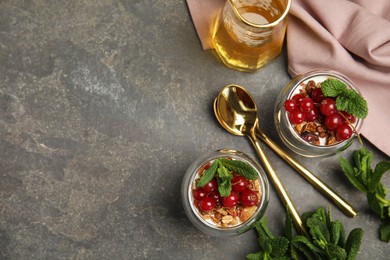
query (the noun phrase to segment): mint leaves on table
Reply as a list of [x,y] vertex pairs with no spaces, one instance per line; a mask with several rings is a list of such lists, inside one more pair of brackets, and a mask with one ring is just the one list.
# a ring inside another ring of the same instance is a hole
[[230,195],[232,187],[231,180],[233,177],[233,172],[237,173],[247,179],[254,180],[258,178],[256,170],[247,163],[242,161],[223,158],[220,158],[215,160],[207,170],[203,172],[202,176],[196,184],[197,187],[203,187],[209,182],[216,176],[218,181],[218,191],[222,197],[226,197]]
[[368,113],[368,107],[367,102],[359,93],[352,89],[348,88],[346,84],[337,79],[329,78],[321,83],[321,89],[325,97],[336,97],[336,105],[337,109],[341,111],[345,111],[350,114],[354,115],[356,117],[361,118],[365,118]]
[[258,234],[258,240],[262,250],[256,253],[247,254],[246,259],[251,260],[276,259],[300,259],[300,255],[308,259],[346,259],[351,260],[356,258],[363,238],[363,230],[360,228],[353,229],[346,239],[344,227],[339,220],[333,221],[330,215],[330,208],[327,213],[325,209],[320,207],[313,212],[308,212],[303,214],[302,219],[309,231],[310,238],[300,235],[293,234],[293,226],[291,218],[287,211],[286,220],[284,230],[284,236],[274,236],[269,229],[266,218],[264,218],[255,223],[255,229]]
[[371,165],[373,160],[373,153],[369,151],[363,146],[361,149],[354,152],[353,162],[351,163],[346,159],[341,157],[339,160],[340,165],[343,171],[353,186],[354,186],[361,191],[366,194],[369,206],[372,211],[382,219],[382,223],[379,229],[379,237],[382,241],[389,242],[390,240],[390,200],[386,200],[386,187],[380,182],[382,177],[390,168],[390,161],[382,161],[377,164],[373,170]]

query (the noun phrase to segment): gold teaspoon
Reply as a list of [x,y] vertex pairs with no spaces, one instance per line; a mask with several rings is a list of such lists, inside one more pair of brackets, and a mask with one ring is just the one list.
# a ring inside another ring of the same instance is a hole
[[[263,133],[256,123],[256,136],[260,138],[263,141],[283,159],[324,195],[328,197],[332,201],[349,217],[354,217],[357,215],[356,210],[324,183],[313,174],[299,162],[289,155]],[[233,134],[242,136],[243,134],[237,126],[236,119],[242,117],[242,114],[246,114],[248,113],[246,108],[238,107],[233,107],[236,109],[228,114],[226,112],[226,104],[218,104],[217,97],[214,103],[214,109],[216,117],[222,126],[228,131]],[[257,117],[257,111],[255,102],[251,95],[242,87],[234,85],[224,87],[228,89],[234,87],[239,88],[241,96],[235,98],[245,100],[245,104],[250,107],[253,114],[249,117]],[[224,91],[222,89],[220,93]]]
[[263,150],[258,140],[255,132],[258,127],[257,108],[252,98],[242,87],[235,85],[228,85],[221,90],[214,102],[214,110],[217,118],[221,125],[230,132],[236,135],[242,136],[246,135],[250,140],[254,146],[267,173],[275,189],[283,203],[289,211],[293,221],[299,233],[308,237],[308,233],[301,219],[299,214],[277,174]]

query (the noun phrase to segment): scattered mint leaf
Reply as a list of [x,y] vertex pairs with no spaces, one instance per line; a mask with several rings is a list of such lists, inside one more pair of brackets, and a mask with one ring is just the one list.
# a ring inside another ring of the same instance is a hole
[[330,242],[335,245],[338,245],[343,246],[344,244],[343,240],[343,236],[342,234],[344,230],[343,231],[343,226],[340,221],[334,221],[336,222],[331,222],[330,227]]
[[337,245],[332,244],[328,244],[326,247],[325,251],[328,259],[346,259],[347,255],[346,250]]
[[350,233],[347,239],[345,247],[347,254],[347,260],[351,260],[356,258],[358,254],[363,238],[364,233],[362,229],[360,228],[354,228]]
[[[324,208],[319,208],[312,212],[303,213],[302,219],[309,231],[315,228],[314,237],[310,231],[310,237],[299,235],[290,234],[290,229],[293,221],[287,210],[286,219],[285,231],[286,236],[276,236],[272,234],[268,227],[267,221],[265,217],[259,221],[255,222],[254,226],[258,234],[258,240],[262,251],[246,255],[246,259],[251,260],[286,259],[292,259],[296,260],[304,258],[311,260],[334,259],[347,259],[351,260],[356,259],[363,237],[363,230],[359,228],[354,229],[349,233],[347,241],[344,243],[345,237],[344,228],[341,222],[337,220],[333,221],[330,215],[330,209],[326,212]],[[322,240],[318,243],[318,237],[327,238]],[[322,228],[316,230],[316,225],[320,225]],[[325,233],[320,236],[318,232]]]
[[379,232],[380,232],[380,238],[382,241],[389,242],[390,240],[390,223],[387,223],[385,222],[381,224]]
[[329,78],[321,83],[321,89],[324,95],[323,96],[336,98],[336,105],[337,109],[341,111],[345,111],[348,113],[353,115],[358,118],[365,118],[368,113],[368,107],[367,102],[359,93],[354,90],[347,87],[344,83],[337,79]]
[[354,157],[353,164],[344,158],[339,158],[339,162],[342,170],[347,177],[351,184],[361,191],[365,193],[367,198],[367,202],[371,210],[382,219],[382,224],[379,229],[379,237],[381,241],[389,242],[390,234],[389,225],[390,227],[390,201],[386,199],[386,187],[380,182],[383,175],[390,170],[390,161],[379,162],[374,169],[372,169],[373,153],[369,151],[363,146],[361,149],[354,152]]
[[382,161],[384,162],[379,162],[372,173],[371,180],[368,189],[370,192],[374,192],[380,181],[384,173],[390,170],[390,161]]
[[271,255],[272,257],[280,259],[283,258],[286,254],[289,246],[289,242],[287,238],[283,237],[279,236],[281,237],[276,237],[270,240],[271,248],[272,248]]
[[247,179],[255,180],[256,179],[259,177],[257,172],[249,164],[242,161],[234,160],[232,160],[221,158],[220,161],[226,168],[237,173],[241,175]]
[[384,216],[383,211],[383,207],[382,203],[378,200],[378,198],[374,192],[371,192],[367,193],[367,199],[370,209],[375,213],[381,218],[385,217]]
[[362,182],[362,180],[360,180],[360,176],[356,174],[355,169],[349,162],[348,160],[342,157],[339,158],[339,163],[342,169],[346,176],[349,180],[351,184],[361,191],[366,193],[367,191],[366,187]]
[[304,254],[307,259],[312,260],[320,260],[322,259],[320,255],[321,251],[323,250],[319,248],[314,245],[307,237],[301,236],[294,236],[292,240],[291,241],[291,245],[293,249],[297,249],[300,253]]
[[271,251],[269,241],[270,239],[274,238],[273,234],[271,232],[268,227],[267,220],[266,218],[263,218],[259,221],[255,222],[255,223],[254,227],[258,234],[258,241],[261,247],[268,253]]
[[261,252],[253,253],[246,255],[246,259],[249,260],[260,260],[267,259],[265,255],[264,256],[264,252],[260,251]]
[[323,249],[325,249],[326,246],[330,240],[330,233],[328,228],[327,217],[327,216],[324,209],[322,208],[318,208],[314,213],[310,213],[311,216],[307,218],[306,223],[306,224],[309,229],[310,234],[313,238],[313,242]]

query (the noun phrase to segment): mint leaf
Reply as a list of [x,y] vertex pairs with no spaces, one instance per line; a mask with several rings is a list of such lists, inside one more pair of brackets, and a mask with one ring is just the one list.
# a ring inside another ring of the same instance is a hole
[[347,260],[351,260],[356,259],[356,257],[359,251],[361,243],[362,243],[364,231],[360,228],[356,228],[352,230],[349,235],[346,242],[345,249],[347,253]]
[[221,196],[222,197],[226,197],[230,195],[232,187],[231,181],[232,177],[232,173],[228,172],[226,168],[222,166],[220,166],[217,171],[218,173],[218,189]]
[[354,186],[366,194],[368,204],[371,210],[381,218],[383,222],[379,230],[379,238],[383,241],[389,242],[390,232],[389,228],[390,224],[390,201],[386,199],[386,188],[380,181],[384,173],[390,169],[390,161],[379,162],[376,166],[374,170],[370,167],[373,160],[373,153],[368,151],[366,148],[362,147],[360,150],[356,150],[354,154],[354,165],[350,164],[345,158],[339,158],[340,165],[347,177]]
[[330,223],[330,242],[335,245],[338,245],[343,246],[344,242],[340,240],[344,239],[343,238],[342,234],[343,232],[343,226],[340,221],[335,221]]
[[347,254],[344,248],[342,248],[339,246],[332,244],[328,244],[325,250],[328,257],[328,259],[346,259],[347,255]]
[[361,175],[360,177],[361,181],[368,190],[368,185],[370,176],[372,171],[371,169],[371,165],[373,160],[373,154],[363,147],[361,149],[356,151],[354,154],[355,165],[357,166],[358,171],[357,175]]
[[327,216],[324,209],[319,207],[313,215],[307,219],[306,224],[312,237],[313,237],[313,241],[315,244],[323,249],[325,249],[326,245],[329,243],[330,239],[330,233],[328,228],[327,217]]
[[203,173],[201,177],[197,183],[196,184],[197,187],[202,187],[204,186],[211,181],[214,177],[218,167],[218,160],[215,160],[210,167],[205,171]]
[[376,193],[370,192],[367,195],[367,200],[371,210],[383,219],[384,218],[383,205],[376,195]]
[[346,84],[345,84],[339,80],[331,78],[329,78],[321,83],[321,89],[324,95],[324,96],[331,97],[336,97],[345,91],[347,88]]
[[267,220],[264,216],[263,218],[256,222],[254,227],[258,234],[263,240],[267,240],[274,237],[271,231],[269,230]]
[[237,173],[241,175],[247,179],[254,180],[259,178],[258,174],[255,169],[245,162],[236,160],[232,160],[221,158],[220,160],[223,166],[224,166],[228,169]]
[[379,162],[376,166],[373,172],[370,180],[369,187],[368,186],[369,191],[374,192],[382,177],[384,173],[390,170],[390,161],[382,161],[384,162]]
[[220,194],[221,197],[226,197],[230,195],[231,191],[231,184],[229,180],[222,180],[224,181],[219,181],[218,190]]
[[265,252],[260,251],[256,253],[251,253],[247,255],[246,254],[246,259],[249,260],[261,260],[266,259],[264,253]]
[[288,249],[289,245],[289,241],[284,237],[276,237],[272,239],[271,238],[270,242],[272,250],[271,252],[271,256],[275,258],[282,258],[286,253]]
[[390,222],[383,222],[380,227],[379,231],[380,235],[380,239],[383,241],[388,242],[390,241]]
[[292,239],[291,243],[293,247],[298,249],[300,251],[305,255],[307,259],[313,260],[322,259],[320,255],[320,253],[323,251],[315,245],[307,238],[303,236],[296,236]]
[[336,98],[336,106],[338,110],[346,112],[353,115],[358,118],[365,118],[368,113],[368,107],[367,102],[359,93],[352,89],[348,88],[346,84],[337,79],[329,78],[321,83],[321,89],[325,97],[329,97]]
[[339,158],[339,163],[342,169],[342,170],[350,182],[353,186],[361,191],[366,193],[367,191],[367,189],[360,179],[355,173],[354,167],[350,164],[348,160],[342,157]]
[[341,111],[345,111],[348,113],[353,115],[358,118],[364,118],[367,116],[368,112],[368,108],[367,101],[360,96],[357,92],[351,89],[347,89],[346,91],[338,95],[336,99],[336,108]]

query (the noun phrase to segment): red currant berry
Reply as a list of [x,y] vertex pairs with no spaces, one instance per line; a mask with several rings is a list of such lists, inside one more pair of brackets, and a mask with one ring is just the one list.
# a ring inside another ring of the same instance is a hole
[[314,106],[314,103],[312,99],[310,98],[303,98],[300,103],[299,106],[304,113],[308,112],[312,110],[313,110]]
[[205,192],[204,191],[202,188],[198,188],[194,190],[193,189],[193,193],[194,199],[199,200],[200,200],[204,197],[206,197],[207,193]]
[[215,204],[216,204],[215,200],[209,197],[205,197],[200,200],[198,206],[199,204],[199,208],[203,211],[209,211],[214,208]]
[[318,109],[315,106],[313,109],[309,111],[304,113],[304,114],[306,121],[311,122],[312,122],[318,119],[319,115]]
[[237,175],[238,176],[233,177],[231,181],[232,185],[232,190],[237,192],[241,192],[245,190],[247,187],[248,186],[248,182],[245,177]]
[[312,100],[316,103],[321,103],[325,98],[321,89],[322,88],[316,88],[312,90],[311,95]]
[[[356,118],[352,115],[344,111],[341,112],[345,118],[343,118],[345,122],[346,120],[347,124],[348,122],[352,124],[356,122]],[[344,119],[346,118],[347,120]]]
[[220,201],[221,196],[220,195],[218,191],[215,191],[213,192],[209,194],[208,193],[208,197],[212,198],[213,199],[217,202]]
[[298,93],[300,94],[296,94],[292,97],[292,101],[293,100],[297,103],[295,104],[299,104],[304,97],[305,99],[305,95]]
[[207,193],[211,193],[212,192],[218,188],[218,184],[216,180],[214,179],[213,179],[204,186],[203,187],[203,191]]
[[337,109],[335,104],[335,100],[330,98],[327,98],[323,100],[320,105],[320,112],[325,116],[330,116],[337,113]]
[[343,122],[343,117],[338,114],[333,114],[335,115],[328,116],[326,117],[324,122],[326,127],[330,130],[334,130],[335,129]]
[[230,195],[226,197],[221,197],[221,199],[223,206],[228,207],[233,207],[238,204],[239,198],[238,193],[234,191],[232,191]]
[[257,205],[258,201],[258,197],[255,191],[249,189],[244,191],[240,194],[240,200],[241,204],[245,207],[249,207],[252,206]]
[[305,117],[303,113],[300,109],[296,109],[292,111],[289,114],[289,119],[292,124],[298,124],[302,123],[305,119]]
[[335,131],[335,135],[337,140],[340,141],[346,140],[350,138],[351,137],[353,132],[352,131],[351,127],[346,123],[343,123],[337,127]]
[[297,105],[295,101],[291,99],[289,99],[284,102],[284,107],[286,111],[290,112],[297,108]]

